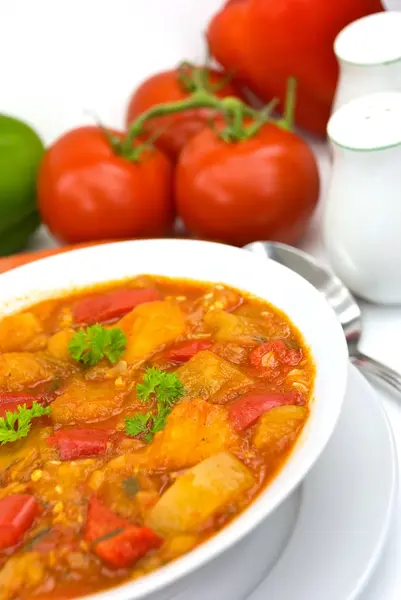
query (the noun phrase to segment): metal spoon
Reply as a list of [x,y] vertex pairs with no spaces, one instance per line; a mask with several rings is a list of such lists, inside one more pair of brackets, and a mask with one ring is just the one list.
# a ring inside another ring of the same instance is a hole
[[306,253],[288,245],[272,242],[265,242],[260,241],[247,244],[244,248],[260,256],[271,259],[283,265],[296,272],[309,282],[322,293],[335,312],[343,328],[346,337],[351,362],[359,368],[366,376],[378,378],[394,391],[401,393],[401,375],[395,371],[359,351],[358,346],[362,333],[362,324],[361,311],[356,301],[346,286],[333,274],[328,270],[320,265],[315,259]]

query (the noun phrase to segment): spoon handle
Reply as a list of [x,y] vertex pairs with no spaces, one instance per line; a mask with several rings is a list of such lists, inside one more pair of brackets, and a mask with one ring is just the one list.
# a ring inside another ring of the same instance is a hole
[[356,351],[354,355],[350,357],[351,362],[361,370],[365,375],[374,377],[379,379],[394,392],[395,391],[401,395],[401,375],[393,369],[358,351]]

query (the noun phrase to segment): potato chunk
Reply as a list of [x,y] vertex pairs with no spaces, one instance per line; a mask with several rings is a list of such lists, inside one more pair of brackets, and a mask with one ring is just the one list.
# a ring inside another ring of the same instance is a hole
[[252,380],[224,359],[210,351],[202,351],[198,353],[184,365],[177,370],[177,374],[183,384],[186,391],[186,396],[191,399],[200,397],[213,403],[220,404],[224,404],[238,393],[253,384]]
[[184,333],[185,327],[184,315],[176,303],[169,301],[156,301],[143,304],[138,306],[130,313],[119,322],[119,325],[127,335],[128,341],[125,353],[123,357],[126,361],[131,362],[143,358],[152,353],[161,346],[171,342],[178,338]]
[[91,381],[75,378],[71,382],[64,390],[62,394],[52,403],[52,412],[51,416],[54,423],[65,425],[77,423],[88,423],[106,419],[118,413],[122,406],[124,393],[116,388],[113,381]]
[[31,312],[14,314],[4,318],[0,322],[0,352],[18,352],[28,350],[38,350],[42,348],[44,343],[43,332],[43,328],[38,318]]
[[69,351],[69,344],[71,340],[75,333],[73,329],[63,329],[50,337],[47,348],[50,355],[54,357],[59,360],[66,360],[64,361],[72,360],[71,355]]
[[217,453],[231,448],[239,439],[232,429],[227,417],[226,408],[210,404],[201,399],[190,402],[184,402],[174,408],[167,421],[165,429],[157,435],[149,448],[147,464],[152,468],[166,468],[170,470],[177,470],[191,466]]
[[44,580],[46,573],[44,558],[39,552],[29,552],[10,557],[0,571],[0,600],[11,600],[17,597],[22,589],[27,590],[31,589],[37,586]]
[[196,533],[209,518],[229,504],[234,502],[240,494],[254,485],[254,477],[247,467],[231,454],[224,452],[206,459],[178,478],[151,510],[145,523],[160,534]]
[[32,384],[38,381],[43,381],[49,379],[54,374],[51,365],[38,355],[29,353],[15,352],[0,355],[0,386],[3,391],[20,391],[24,386]]
[[263,338],[263,331],[257,322],[247,317],[240,316],[222,311],[215,310],[207,313],[204,318],[204,324],[214,332],[215,340],[223,342],[234,342],[240,344],[255,344]]
[[259,421],[254,434],[252,442],[259,449],[284,450],[285,446],[293,441],[308,416],[308,409],[304,406],[294,406],[287,405],[274,408],[263,415]]

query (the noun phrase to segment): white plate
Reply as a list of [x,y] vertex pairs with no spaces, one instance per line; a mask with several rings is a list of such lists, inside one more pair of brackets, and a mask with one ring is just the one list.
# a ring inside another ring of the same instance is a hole
[[299,490],[252,534],[244,541],[197,573],[196,583],[191,589],[169,598],[173,600],[328,600],[354,600],[365,586],[381,554],[389,529],[397,488],[397,462],[392,432],[385,413],[372,388],[354,367],[350,366],[348,385],[344,408],[336,429],[324,453]]

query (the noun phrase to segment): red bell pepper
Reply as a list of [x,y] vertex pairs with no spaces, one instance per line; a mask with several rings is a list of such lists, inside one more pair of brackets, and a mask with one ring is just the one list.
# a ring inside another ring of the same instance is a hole
[[288,405],[302,405],[304,402],[302,395],[296,391],[284,392],[286,393],[255,391],[257,392],[249,392],[236,399],[228,408],[229,419],[235,430],[239,432],[254,424],[264,413],[279,406]]
[[143,303],[155,301],[160,299],[160,294],[155,288],[144,288],[140,289],[120,290],[100,295],[91,296],[78,302],[73,311],[74,321],[77,323],[84,323],[89,325],[102,322],[121,317],[131,311],[138,305]]
[[181,363],[185,363],[199,352],[211,348],[213,342],[209,340],[188,340],[176,344],[169,348],[164,355],[166,359],[176,362]]
[[0,501],[0,550],[13,546],[21,540],[26,532],[31,526],[35,518],[40,512],[40,506],[35,497],[27,494],[17,494],[8,496]]
[[97,456],[105,453],[107,448],[107,444],[110,434],[110,430],[94,429],[74,429],[58,430],[46,440],[48,444],[58,447],[61,460],[72,460],[86,457]]
[[141,558],[153,549],[159,548],[164,541],[150,529],[146,527],[139,527],[131,525],[119,533],[104,540],[98,543],[95,548],[96,554],[106,562],[117,568],[126,568],[131,567]]
[[99,500],[94,496],[92,496],[89,503],[87,518],[84,536],[85,540],[90,543],[95,542],[107,535],[115,531],[121,530],[131,525],[130,522],[120,517],[108,508]]
[[325,136],[327,123],[338,77],[338,65],[333,49],[334,38],[349,23],[359,18],[382,10],[381,0],[282,0],[278,3],[265,0],[230,0],[212,20],[208,30],[208,39],[211,52],[226,69],[237,74],[263,101],[268,102],[274,97],[278,97],[283,108],[288,77],[294,76],[298,83],[296,111],[296,122],[302,127],[314,133]]
[[7,412],[15,412],[19,405],[26,405],[27,408],[31,408],[34,401],[41,404],[45,401],[45,396],[33,396],[29,394],[25,393],[14,393],[0,392],[0,417],[4,417]]

